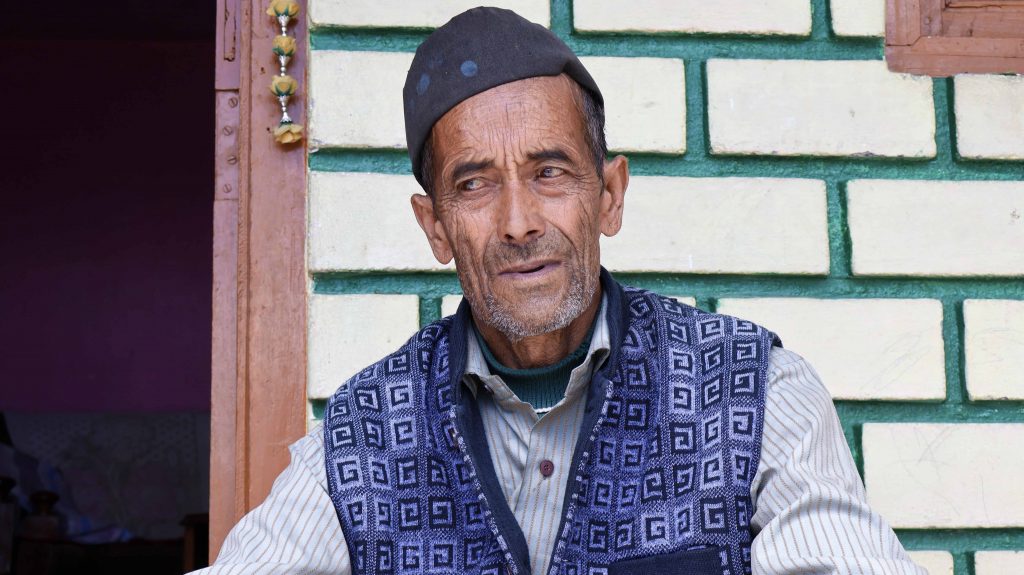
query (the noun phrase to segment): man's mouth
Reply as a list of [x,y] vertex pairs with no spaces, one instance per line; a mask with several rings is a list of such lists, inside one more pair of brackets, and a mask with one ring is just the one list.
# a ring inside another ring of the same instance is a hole
[[511,278],[520,278],[537,277],[545,274],[555,269],[560,265],[558,261],[554,260],[535,260],[537,261],[526,262],[514,265],[506,268],[501,271],[499,275]]

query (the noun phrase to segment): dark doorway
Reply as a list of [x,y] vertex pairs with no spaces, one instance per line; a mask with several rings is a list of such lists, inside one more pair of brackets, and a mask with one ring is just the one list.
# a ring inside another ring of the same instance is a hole
[[[0,27],[0,57],[7,80],[5,138],[0,176],[0,382],[1,446],[36,462],[40,479],[22,477],[9,504],[24,508],[28,492],[64,488],[65,502],[83,517],[58,515],[63,533],[79,531],[73,541],[53,540],[41,551],[37,541],[22,547],[23,554],[39,554],[30,573],[87,572],[182,572],[186,532],[202,531],[208,503],[212,209],[214,141],[214,47],[215,3],[201,1],[90,3],[61,1],[6,5]],[[28,473],[19,458],[18,474]]]

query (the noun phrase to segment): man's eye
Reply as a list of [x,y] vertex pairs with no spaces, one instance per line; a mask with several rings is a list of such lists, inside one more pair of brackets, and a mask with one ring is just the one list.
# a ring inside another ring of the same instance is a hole
[[480,189],[483,185],[483,181],[477,178],[473,178],[460,183],[458,186],[459,189],[463,191],[472,191]]
[[541,169],[538,175],[543,178],[550,178],[557,177],[565,173],[563,169],[555,167],[548,166]]

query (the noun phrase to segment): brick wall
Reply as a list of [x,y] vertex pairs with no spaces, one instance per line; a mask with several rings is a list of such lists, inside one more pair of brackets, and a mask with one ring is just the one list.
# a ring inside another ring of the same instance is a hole
[[[882,61],[883,0],[715,0],[713,9],[705,0],[520,0],[499,3],[552,28],[581,56],[606,95],[609,146],[632,159],[623,233],[604,242],[604,261],[622,280],[714,310],[762,322],[813,363],[834,396],[855,459],[865,478],[870,500],[894,526],[903,542],[934,575],[1002,575],[1024,571],[1024,282],[1024,77],[974,76],[940,79],[889,73]],[[409,209],[408,196],[418,190],[405,155],[400,92],[414,49],[430,29],[478,1],[440,0],[412,8],[398,0],[311,0],[310,126],[309,263],[311,283],[309,390],[311,419],[321,417],[325,397],[356,370],[396,347],[416,328],[454,310],[460,290],[452,269],[435,263]]]

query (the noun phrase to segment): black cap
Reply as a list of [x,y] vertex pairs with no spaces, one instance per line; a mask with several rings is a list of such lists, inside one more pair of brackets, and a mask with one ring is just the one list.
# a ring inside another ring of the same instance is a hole
[[565,73],[593,95],[599,105],[603,105],[603,98],[596,84],[572,50],[547,28],[529,21],[509,10],[490,7],[477,7],[459,14],[433,32],[418,48],[408,73],[403,92],[407,144],[414,174],[422,186],[426,187],[420,177],[423,146],[433,126],[444,114],[464,100],[496,86],[523,79],[540,76],[555,76]]

